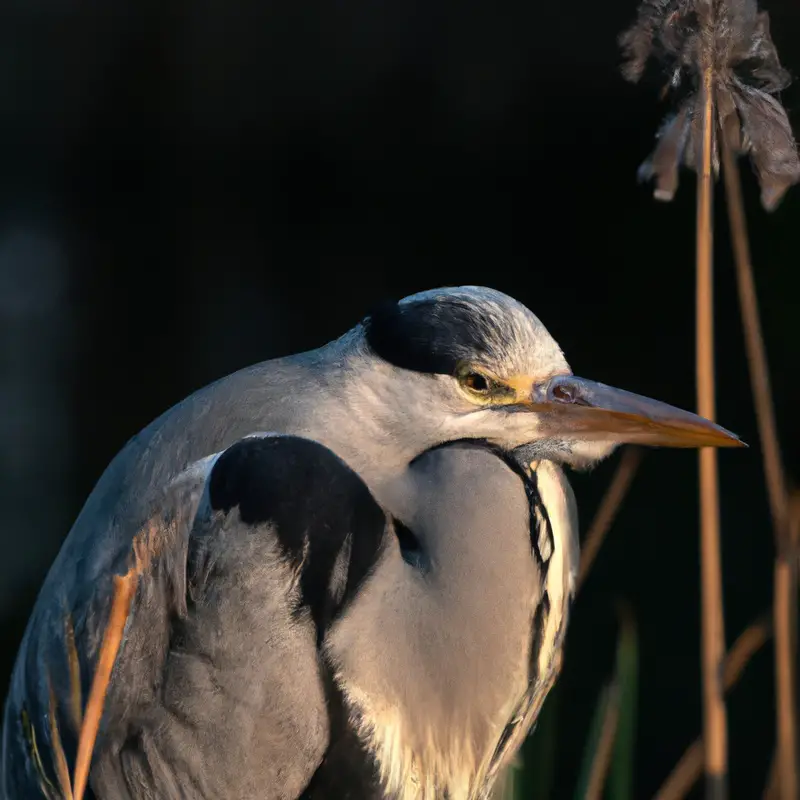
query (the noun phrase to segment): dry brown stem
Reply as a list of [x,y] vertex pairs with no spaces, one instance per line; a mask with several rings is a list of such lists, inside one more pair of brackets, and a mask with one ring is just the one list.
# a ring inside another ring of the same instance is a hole
[[764,470],[777,550],[774,571],[777,767],[780,800],[798,800],[796,690],[792,636],[792,606],[796,601],[795,559],[791,550],[792,533],[789,529],[788,499],[774,412],[766,352],[761,327],[737,159],[723,129],[721,135],[726,196],[741,312],[750,376],[762,449]]
[[[701,550],[702,658],[705,758],[708,799],[719,800],[727,796],[727,732],[726,713],[720,675],[720,668],[724,653],[724,632],[721,567],[718,476],[716,452],[713,448],[702,448],[699,453]],[[697,188],[697,237],[696,356],[698,413],[711,420],[715,419],[715,395],[713,329],[713,283],[712,180],[712,139],[714,111],[713,70],[709,64],[703,71],[703,124]]]
[[[763,647],[771,634],[771,623],[769,615],[753,623],[738,637],[725,659],[723,671],[723,681],[725,692],[729,691],[739,679],[745,667],[755,653]],[[687,795],[703,772],[704,758],[703,738],[698,738],[691,744],[654,797],[654,800],[680,800]]]
[[797,800],[798,796],[796,693],[793,649],[792,644],[792,604],[796,603],[797,593],[794,560],[779,554],[775,561],[774,578],[774,612],[775,634],[777,751],[779,796],[781,800]]
[[80,733],[75,767],[74,790],[74,800],[82,800],[87,784],[92,754],[102,714],[113,667],[119,649],[138,579],[137,568],[132,568],[125,576],[114,576],[114,594],[108,623],[103,638]]
[[[154,516],[134,538],[132,545],[131,566],[126,574],[113,576],[113,596],[109,617],[100,647],[97,664],[80,730],[73,782],[74,800],[82,800],[88,781],[92,756],[105,704],[112,672],[120,646],[139,580],[160,552],[164,544],[164,528]],[[179,517],[170,524],[180,524]]]
[[786,533],[787,515],[787,501],[786,482],[782,465],[766,353],[758,308],[738,166],[736,158],[723,129],[721,133],[726,201],[736,269],[737,284],[748,363],[761,444],[766,484],[777,544]]
[[51,744],[53,751],[56,776],[63,800],[73,800],[73,797],[67,761],[58,727],[56,712],[56,700],[52,684],[48,675],[49,705],[48,714]]
[[586,790],[585,800],[601,800],[602,794],[611,761],[619,718],[619,709],[620,695],[618,683],[614,682],[606,688],[605,708],[599,740],[592,764],[588,784]]
[[779,793],[779,787],[778,783],[779,779],[778,770],[778,756],[776,751],[773,755],[768,773],[767,781],[762,800],[780,800]]
[[591,567],[629,489],[643,456],[643,449],[635,447],[627,447],[623,452],[611,482],[606,491],[586,535],[581,551],[581,559],[577,583],[578,590],[585,580]]

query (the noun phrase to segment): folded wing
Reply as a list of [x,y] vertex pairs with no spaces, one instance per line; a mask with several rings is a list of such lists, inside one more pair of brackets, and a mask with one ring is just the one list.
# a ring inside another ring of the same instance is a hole
[[101,670],[104,637],[108,631],[115,585],[135,577],[119,649],[115,655],[92,760],[90,787],[99,797],[295,798],[303,793],[329,745],[331,723],[326,668],[318,650],[327,632],[373,566],[387,530],[386,517],[359,477],[326,447],[294,436],[258,435],[241,440],[223,452],[198,463],[167,488],[131,552],[118,559],[120,569],[92,585],[81,584],[80,597],[54,597],[30,623],[18,659],[6,708],[3,750],[3,786],[7,797],[69,797],[81,726],[87,725],[95,675]]

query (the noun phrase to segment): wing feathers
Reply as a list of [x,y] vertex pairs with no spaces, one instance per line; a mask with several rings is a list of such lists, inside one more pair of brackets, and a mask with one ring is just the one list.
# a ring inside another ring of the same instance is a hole
[[[20,652],[6,710],[3,787],[8,797],[24,797],[45,787],[49,796],[82,799],[91,770],[91,785],[99,797],[294,797],[305,788],[327,748],[329,723],[318,644],[374,565],[387,529],[386,517],[359,477],[328,449],[310,440],[292,436],[252,435],[190,467],[167,486],[128,553],[110,554],[119,569],[68,598],[52,590],[41,598]],[[49,587],[72,584],[55,579]]]

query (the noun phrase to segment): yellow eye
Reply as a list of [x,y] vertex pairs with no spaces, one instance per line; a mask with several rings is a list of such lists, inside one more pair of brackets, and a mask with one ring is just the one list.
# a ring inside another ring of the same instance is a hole
[[468,364],[463,364],[457,371],[456,376],[462,390],[474,399],[484,401],[492,401],[497,391],[501,386],[496,380],[472,365]]
[[471,398],[474,402],[482,404],[506,404],[514,401],[514,391],[502,381],[483,371],[478,367],[467,363],[458,368],[456,375],[461,390]]
[[464,374],[461,379],[462,385],[470,391],[479,394],[488,394],[491,389],[491,385],[489,379],[485,376],[477,372],[472,371]]

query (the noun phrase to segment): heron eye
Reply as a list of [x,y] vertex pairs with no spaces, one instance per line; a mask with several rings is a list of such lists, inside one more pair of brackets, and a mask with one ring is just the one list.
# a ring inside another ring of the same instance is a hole
[[481,394],[486,393],[490,390],[490,385],[488,379],[479,373],[475,372],[468,372],[463,376],[462,381],[463,385],[472,392],[481,393]]

